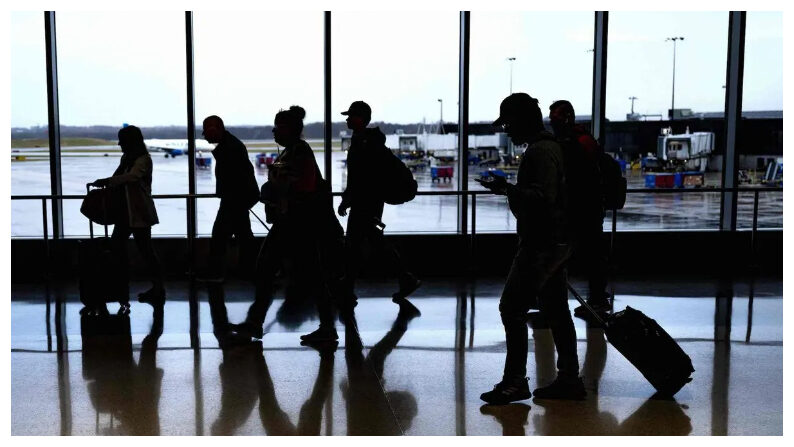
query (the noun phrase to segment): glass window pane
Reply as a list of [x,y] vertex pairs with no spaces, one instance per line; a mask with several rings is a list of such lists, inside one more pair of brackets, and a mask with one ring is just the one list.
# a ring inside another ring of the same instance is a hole
[[[324,99],[323,12],[206,12],[198,11],[194,15],[194,42],[197,138],[201,138],[201,125],[204,118],[215,114],[222,118],[227,129],[246,145],[250,161],[254,164],[257,183],[261,186],[267,180],[267,167],[281,148],[273,141],[272,126],[276,112],[297,104],[307,110],[304,122],[304,137],[313,149],[320,170],[325,175],[323,135]],[[198,232],[202,235],[210,235],[219,204],[218,199],[200,199],[197,204]],[[210,169],[196,169],[197,192],[215,194],[214,162]],[[267,232],[255,217],[249,215],[255,235]],[[264,221],[264,211],[257,205],[254,210]],[[212,157],[206,150],[203,156]]]
[[[150,151],[154,165],[152,189],[154,194],[188,193],[187,173],[189,160],[184,156],[175,156],[159,148],[186,150],[185,34],[183,12],[58,12],[57,17],[60,115],[63,150],[62,157],[63,193],[68,194],[85,194],[85,183],[112,175],[118,165],[121,153],[117,143],[117,131],[126,124],[140,127]],[[155,234],[185,234],[184,212],[180,212],[178,201],[155,201],[161,223],[152,229]],[[87,221],[79,212],[79,201],[65,201],[64,206],[64,231],[67,236],[87,235]]]
[[[49,194],[51,190],[49,164],[48,119],[47,101],[44,17],[42,12],[12,12],[10,16],[11,124],[11,195],[24,195]],[[16,200],[11,202],[11,236],[42,236],[41,201],[20,201]]]
[[[747,13],[743,81],[742,118],[737,149],[739,153],[740,187],[766,186],[782,186],[783,148],[783,25],[781,12],[770,12],[752,11]],[[759,196],[758,228],[782,228],[783,192],[762,192]],[[740,193],[737,211],[737,228],[752,228],[754,198],[752,193]]]
[[700,187],[721,187],[722,156],[724,149],[724,110],[728,12],[625,12],[610,12],[609,19],[605,150],[621,160],[630,189],[680,187],[688,189],[679,194],[630,194],[625,209],[618,213],[617,229],[718,229],[720,203],[718,194],[688,191]]
[[[454,11],[434,12],[394,12],[334,12],[332,16],[333,94],[334,148],[346,149],[352,132],[348,129],[342,114],[353,101],[363,100],[372,107],[372,122],[369,127],[378,126],[386,136],[386,146],[394,151],[411,168],[421,191],[445,191],[457,189],[457,129],[459,13]],[[386,232],[427,231],[457,231],[457,200],[453,197],[418,196],[410,202],[399,206],[386,206],[383,219],[386,224]],[[343,191],[346,186],[346,152],[334,152],[333,191]]]
[[[576,110],[577,122],[589,126],[592,103],[593,34],[594,12],[534,12],[472,12],[471,17],[470,74],[470,90],[469,189],[484,190],[475,180],[497,169],[511,176],[517,173],[518,164],[515,156],[521,154],[521,148],[514,147],[505,134],[495,130],[491,124],[498,116],[500,102],[512,92],[525,92],[538,99],[543,116],[548,116],[548,108],[555,100],[568,99]],[[515,232],[515,220],[504,197],[492,196],[477,196],[476,232]]]

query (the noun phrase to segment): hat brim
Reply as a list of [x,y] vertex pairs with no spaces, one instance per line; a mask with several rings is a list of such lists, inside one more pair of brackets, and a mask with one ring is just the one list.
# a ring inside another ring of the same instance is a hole
[[497,127],[503,125],[505,121],[504,117],[500,117],[492,123],[492,126]]
[[348,111],[343,111],[345,112],[341,112],[341,115],[348,115],[351,113]]

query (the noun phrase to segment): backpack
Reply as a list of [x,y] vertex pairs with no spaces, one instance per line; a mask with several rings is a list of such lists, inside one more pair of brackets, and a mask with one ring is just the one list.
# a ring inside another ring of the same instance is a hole
[[611,156],[603,152],[599,156],[598,163],[601,176],[601,183],[603,198],[604,208],[608,210],[618,210],[623,208],[626,200],[627,182],[623,176],[620,164]]
[[414,199],[417,193],[418,185],[410,169],[395,155],[389,149],[384,147],[383,182],[383,199],[385,203],[392,205],[399,205],[410,201]]

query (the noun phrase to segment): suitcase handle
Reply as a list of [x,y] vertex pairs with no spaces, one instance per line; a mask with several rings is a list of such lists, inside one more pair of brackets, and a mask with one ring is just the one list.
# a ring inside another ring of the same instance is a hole
[[596,320],[597,322],[602,328],[607,329],[607,324],[590,306],[569,283],[566,283],[569,291],[571,292],[577,301],[585,307]]
[[[92,239],[94,238],[93,225],[93,220],[92,222],[89,218],[89,230],[90,238]],[[92,186],[92,183],[87,183],[86,186],[86,193],[87,195],[90,191],[90,187]],[[108,237],[108,226],[104,224],[104,231],[105,237]],[[107,215],[105,215],[105,221],[107,221]],[[104,206],[103,208],[106,213],[106,209]]]

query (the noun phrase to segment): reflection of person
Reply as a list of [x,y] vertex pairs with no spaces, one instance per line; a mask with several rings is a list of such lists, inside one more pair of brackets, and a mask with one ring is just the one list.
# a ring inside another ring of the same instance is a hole
[[405,298],[419,287],[420,281],[406,269],[396,248],[384,238],[382,219],[384,207],[383,190],[386,186],[382,180],[385,158],[391,155],[385,145],[385,135],[377,128],[366,128],[371,119],[371,107],[363,101],[354,101],[343,115],[347,115],[347,125],[353,132],[347,158],[347,183],[338,210],[339,216],[345,216],[350,208],[345,240],[346,256],[346,268],[345,281],[351,303],[355,307],[354,285],[366,259],[367,245],[385,254],[392,270],[397,274],[399,290],[393,296],[393,302],[401,305],[409,304]]
[[565,227],[565,189],[562,151],[551,135],[544,130],[542,115],[536,100],[525,93],[516,93],[507,97],[500,105],[500,115],[493,125],[504,127],[514,144],[527,146],[521,160],[515,185],[509,184],[503,179],[483,184],[496,193],[506,195],[511,210],[516,217],[519,245],[501,297],[499,309],[505,330],[507,351],[503,377],[493,390],[482,394],[481,398],[491,404],[502,404],[527,399],[531,396],[526,375],[526,366],[528,346],[527,313],[530,308],[537,306],[550,327],[558,354],[557,377],[550,385],[535,390],[535,397],[542,398],[582,399],[586,393],[578,373],[579,368],[576,347],[576,335],[567,300],[565,265],[570,254]]
[[259,338],[263,335],[262,326],[268,309],[272,303],[273,283],[277,272],[288,254],[317,257],[323,282],[326,287],[316,303],[320,317],[320,329],[300,337],[305,341],[333,341],[338,339],[334,321],[333,307],[328,295],[337,296],[341,272],[339,259],[342,249],[343,231],[333,212],[330,188],[321,175],[311,148],[302,138],[304,109],[293,105],[289,110],[282,110],[276,114],[273,131],[276,142],[284,148],[268,171],[268,181],[263,188],[263,200],[269,208],[268,218],[273,224],[260,251],[256,266],[256,290],[255,301],[251,306],[243,323],[233,326],[237,332]]
[[206,118],[203,122],[203,134],[207,142],[218,145],[211,152],[216,161],[215,171],[216,185],[216,193],[220,198],[220,203],[212,231],[209,256],[208,271],[203,279],[209,281],[222,281],[225,275],[224,270],[227,242],[234,236],[237,240],[240,254],[239,259],[240,269],[246,274],[251,271],[256,251],[254,238],[248,213],[250,209],[258,200],[259,190],[245,145],[226,129],[221,118],[214,115]]
[[404,391],[386,392],[385,398],[382,385],[385,360],[406,332],[408,322],[419,315],[402,305],[401,310],[388,333],[371,349],[366,359],[363,355],[363,347],[356,329],[355,317],[353,313],[346,319],[345,342],[345,354],[348,376],[348,380],[339,385],[346,402],[348,430],[346,435],[394,435],[403,434],[391,415],[396,411],[404,429],[409,427],[418,410],[415,398],[410,392]]
[[[120,259],[122,268],[120,272],[124,293],[128,294],[129,284],[127,241],[132,234],[137,247],[147,266],[152,287],[138,296],[138,301],[155,305],[165,302],[165,292],[160,262],[152,246],[151,227],[159,222],[151,191],[153,167],[152,161],[144,142],[143,134],[137,126],[127,126],[118,131],[119,143],[123,153],[118,167],[112,177],[95,180],[92,185],[100,187],[122,188],[114,197],[122,202],[113,207],[122,214],[117,217],[111,238],[114,251]],[[129,296],[123,296],[119,301],[128,302]]]
[[295,435],[319,435],[322,419],[322,409],[330,392],[333,378],[335,344],[327,344],[322,348],[318,348],[320,355],[320,367],[311,395],[301,408],[297,428],[290,420],[289,416],[281,408],[276,397],[274,384],[263,353],[261,342],[247,344],[224,351],[223,362],[219,367],[222,391],[220,412],[211,429],[212,435],[232,435],[246,423],[258,401],[260,419],[266,434],[272,436]]
[[[120,422],[120,426],[114,429],[114,434],[129,435],[160,435],[159,408],[163,370],[156,365],[157,342],[163,331],[163,306],[155,306],[152,326],[150,332],[142,341],[139,362],[135,365],[132,350],[130,333],[117,336],[99,336],[100,340],[84,336],[83,347],[83,374],[86,379],[93,380],[87,384],[89,395],[97,412],[107,412]],[[112,316],[111,318],[130,318],[126,316]]]
[[[602,234],[605,214],[601,189],[601,178],[598,166],[598,157],[602,154],[603,150],[592,136],[583,126],[575,124],[575,113],[572,104],[564,99],[551,104],[549,118],[556,138],[563,150],[568,198],[568,221],[573,251],[573,255],[581,260],[589,285],[588,303],[596,312],[603,313],[610,311],[609,294],[606,290],[607,264],[606,257],[607,251]],[[574,309],[574,314],[580,317],[587,317],[587,311],[582,305]]]

